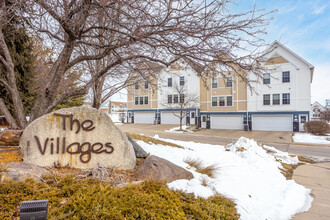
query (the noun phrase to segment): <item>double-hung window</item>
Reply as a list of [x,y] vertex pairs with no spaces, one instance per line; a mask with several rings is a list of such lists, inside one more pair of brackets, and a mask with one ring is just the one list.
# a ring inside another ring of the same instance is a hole
[[172,78],[168,78],[168,87],[172,87]]
[[273,94],[273,105],[280,105],[280,94]]
[[270,74],[264,74],[263,77],[263,84],[270,84]]
[[139,88],[139,83],[137,81],[135,84],[135,90],[138,90]]
[[227,106],[232,106],[232,96],[227,96]]
[[290,93],[283,93],[282,96],[282,104],[290,104]]
[[218,78],[212,78],[212,88],[217,88],[218,86]]
[[143,105],[144,97],[140,97],[140,103],[138,104]]
[[263,97],[263,105],[270,105],[270,94],[264,94]]
[[219,99],[219,106],[225,106],[225,97],[224,96],[220,96]]
[[184,76],[180,76],[180,86],[183,86],[185,82],[184,80]]
[[217,106],[217,97],[212,97],[212,106]]
[[172,95],[168,95],[168,103],[171,104],[172,102]]
[[173,103],[178,103],[178,94],[175,94],[173,100],[174,98]]
[[184,94],[180,94],[180,102],[181,104],[184,103]]
[[135,97],[135,105],[138,105],[139,103],[139,97]]
[[145,81],[145,83],[144,88],[147,89],[148,89],[149,84],[148,81]]
[[148,105],[148,96],[145,96],[144,99],[144,104],[147,105]]
[[285,83],[290,82],[290,71],[284,71],[286,72],[282,72],[282,82]]
[[233,79],[231,75],[230,77],[227,77],[226,87],[232,87],[232,83]]

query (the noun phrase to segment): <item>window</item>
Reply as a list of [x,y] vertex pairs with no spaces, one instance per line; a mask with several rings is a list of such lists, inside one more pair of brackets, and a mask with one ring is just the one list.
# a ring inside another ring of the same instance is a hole
[[180,76],[180,86],[183,86],[184,84],[184,76]]
[[285,93],[283,94],[282,95],[282,104],[290,104],[290,93]]
[[195,118],[195,112],[193,110],[191,113],[191,118]]
[[172,102],[172,95],[168,95],[168,103],[171,104]]
[[206,116],[204,114],[202,117],[202,122],[206,122]]
[[286,72],[282,72],[282,81],[283,83],[290,82],[290,71],[284,71]]
[[232,75],[231,77],[227,77],[226,87],[232,87]]
[[139,103],[139,97],[135,97],[135,105],[138,105]]
[[135,84],[135,90],[138,90],[139,88],[139,83],[137,81]]
[[212,78],[212,88],[217,88],[218,86],[218,79],[216,78]]
[[270,84],[270,74],[264,74],[263,77],[263,84]]
[[142,97],[140,97],[140,103],[138,104],[143,105],[143,102],[144,98]]
[[273,94],[273,105],[279,105],[280,103],[280,94]]
[[227,106],[232,106],[232,96],[227,96]]
[[212,97],[212,106],[217,106],[217,97]]
[[147,89],[148,89],[148,83],[149,85],[148,81],[145,81],[145,83],[144,88]]
[[178,95],[177,94],[173,96],[175,97],[173,98],[174,100],[173,99],[174,102],[172,103],[178,103]]
[[224,96],[220,96],[219,99],[219,106],[225,106],[225,97]]
[[270,94],[264,94],[263,97],[263,105],[270,105]]
[[147,105],[148,105],[148,96],[145,96],[144,99],[144,104]]
[[301,114],[300,119],[300,123],[306,123],[307,119],[307,117],[306,116],[302,116]]
[[172,87],[172,78],[168,78],[168,87]]
[[184,103],[184,94],[180,94],[180,102],[181,104]]

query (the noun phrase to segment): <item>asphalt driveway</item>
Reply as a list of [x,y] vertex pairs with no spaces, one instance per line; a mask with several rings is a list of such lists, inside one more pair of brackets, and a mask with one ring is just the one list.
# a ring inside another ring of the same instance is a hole
[[269,131],[246,131],[228,130],[206,129],[202,129],[198,131],[190,133],[178,133],[164,132],[178,125],[166,125],[162,124],[160,125],[138,124],[122,124],[117,126],[123,131],[128,132],[142,134],[149,136],[159,135],[159,137],[177,140],[188,141],[221,145],[226,145],[233,142],[243,136],[257,141],[263,144],[274,147],[282,151],[286,151],[293,154],[311,157],[315,157],[330,160],[330,145],[324,145],[298,144],[292,142],[292,138],[293,132]]

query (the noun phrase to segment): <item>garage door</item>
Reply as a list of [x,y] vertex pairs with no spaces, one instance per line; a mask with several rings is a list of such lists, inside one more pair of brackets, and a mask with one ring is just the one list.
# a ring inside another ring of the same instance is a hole
[[141,124],[153,124],[155,119],[155,113],[153,112],[135,112],[134,115],[134,123]]
[[243,116],[212,116],[211,114],[210,121],[210,128],[213,129],[222,129],[239,130],[243,130],[244,128],[243,120]]
[[268,115],[266,116],[253,116],[252,119],[252,130],[275,131],[292,131],[292,116],[289,115],[285,116]]
[[[180,116],[180,112],[174,112],[174,115],[173,113],[173,112],[162,112],[161,115],[161,124],[178,124],[179,126],[180,122],[180,118],[176,116],[175,115],[176,115]],[[185,125],[186,123],[186,114],[184,111],[184,116],[182,120],[182,124]]]

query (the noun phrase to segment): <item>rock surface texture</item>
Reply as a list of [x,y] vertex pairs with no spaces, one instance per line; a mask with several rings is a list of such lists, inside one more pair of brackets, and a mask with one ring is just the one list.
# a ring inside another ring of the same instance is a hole
[[139,168],[135,171],[134,175],[137,179],[141,180],[148,179],[153,179],[161,181],[170,182],[180,179],[192,179],[194,175],[190,172],[164,159],[156,156],[149,156]]
[[136,143],[136,141],[131,138],[132,137],[127,136],[128,139],[131,143],[134,149],[136,157],[139,158],[145,158],[148,156],[148,152],[147,154],[140,145]]
[[22,162],[11,162],[6,164],[6,172],[2,172],[2,176],[1,174],[2,179],[6,179],[7,178],[12,179],[16,181],[21,181],[27,178],[32,178],[36,180],[36,181],[40,181],[42,176],[45,175],[50,175],[51,173],[50,171],[45,168],[30,164]]
[[117,128],[108,115],[93,108],[89,107],[74,107],[63,109],[47,114],[31,123],[24,131],[21,138],[20,145],[23,155],[23,161],[40,166],[66,166],[85,169],[86,168],[103,167],[117,169],[134,169],[136,162],[136,157],[132,145],[124,134]]

